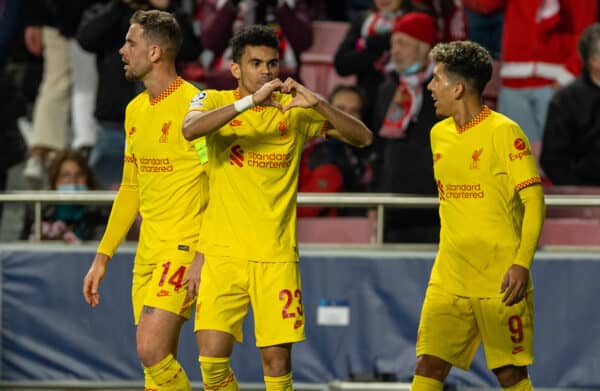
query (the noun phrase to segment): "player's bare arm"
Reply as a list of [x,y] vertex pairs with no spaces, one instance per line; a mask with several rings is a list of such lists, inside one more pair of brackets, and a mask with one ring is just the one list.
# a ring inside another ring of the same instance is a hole
[[271,98],[274,91],[282,90],[282,82],[277,78],[266,83],[254,93],[241,98],[240,100],[229,105],[205,112],[197,111],[191,111],[187,113],[184,119],[182,131],[186,140],[190,141],[202,136],[205,136],[217,130],[229,122],[243,111],[240,106],[236,107],[236,103],[248,99],[252,99],[247,109],[256,105],[267,106],[272,106],[282,110],[278,102]]
[[294,107],[312,108],[321,114],[330,122],[334,129],[329,130],[327,134],[351,145],[362,148],[368,146],[372,143],[373,137],[372,133],[363,122],[331,105],[327,100],[315,93],[293,79],[289,78],[284,82],[281,92],[292,94],[293,98],[288,105],[283,108],[284,112]]
[[99,293],[98,291],[99,285],[105,274],[107,264],[110,259],[108,255],[100,253],[97,253],[91,266],[83,281],[83,294],[86,301],[93,308],[99,304]]

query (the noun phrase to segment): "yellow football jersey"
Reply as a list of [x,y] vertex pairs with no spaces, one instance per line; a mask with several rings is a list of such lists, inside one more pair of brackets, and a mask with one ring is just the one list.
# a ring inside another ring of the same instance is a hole
[[493,297],[498,296],[503,276],[515,259],[520,243],[521,228],[524,210],[518,194],[519,190],[529,185],[541,183],[529,142],[520,127],[510,119],[485,107],[475,120],[462,129],[458,128],[452,117],[436,123],[431,132],[431,141],[434,164],[434,173],[438,188],[440,207],[441,229],[439,250],[433,268],[430,283],[437,285],[454,294],[475,297]]
[[[140,203],[139,209],[142,219],[138,252],[143,255],[138,259],[146,259],[164,246],[190,246],[196,242],[202,222],[202,215],[208,201],[208,180],[206,166],[206,156],[200,157],[204,151],[201,147],[205,140],[195,140],[189,143],[182,135],[181,128],[190,100],[198,93],[198,89],[189,83],[177,78],[166,91],[151,101],[147,91],[140,94],[129,103],[126,110],[125,128],[126,138],[123,186],[137,186]],[[195,149],[194,144],[200,146],[199,151]]]
[[[211,255],[229,256],[256,261],[277,262],[298,261],[296,236],[296,200],[300,158],[306,140],[324,134],[329,123],[313,109],[294,108],[283,114],[276,108],[258,106],[241,113],[223,127],[207,136],[210,170],[210,202],[206,211],[198,245],[198,250]],[[190,110],[208,111],[231,104],[239,98],[239,90],[218,91],[206,90],[197,95],[190,104]],[[291,101],[291,96],[275,93],[275,97],[283,107]]]

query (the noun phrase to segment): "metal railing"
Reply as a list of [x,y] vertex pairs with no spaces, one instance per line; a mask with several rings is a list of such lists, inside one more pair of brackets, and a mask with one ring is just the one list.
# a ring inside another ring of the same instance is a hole
[[[384,220],[384,212],[386,207],[403,208],[433,208],[438,206],[438,197],[399,194],[363,193],[358,194],[350,193],[298,193],[298,206],[319,206],[357,208],[365,207],[377,209],[377,223],[376,244],[383,244]],[[34,237],[40,241],[41,235],[42,204],[109,204],[113,202],[116,192],[112,191],[95,191],[64,193],[53,191],[21,191],[0,193],[0,203],[34,203]],[[600,195],[560,195],[554,194],[545,196],[546,206],[551,207],[600,207]]]

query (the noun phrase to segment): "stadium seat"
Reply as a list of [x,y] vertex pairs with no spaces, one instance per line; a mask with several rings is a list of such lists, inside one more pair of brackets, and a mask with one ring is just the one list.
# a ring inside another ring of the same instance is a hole
[[372,222],[366,217],[306,217],[297,219],[297,238],[300,243],[326,243],[330,244],[343,243],[358,243],[360,244],[371,243],[374,233],[374,228]]
[[[600,220],[600,208],[592,207],[556,207],[552,208],[547,208],[546,218],[575,218],[596,219]],[[595,195],[600,196],[600,187],[588,186],[551,186],[544,189],[545,194],[552,195]]]
[[544,223],[539,245],[544,246],[554,245],[559,246],[600,246],[600,219],[570,218],[547,218]]
[[346,77],[342,77],[337,74],[334,68],[333,63],[334,56],[350,25],[346,22],[324,21],[313,21],[313,45],[301,54],[301,59],[300,78],[305,85],[312,90],[326,97],[335,85],[340,84],[352,85],[356,83],[356,79],[354,76]]

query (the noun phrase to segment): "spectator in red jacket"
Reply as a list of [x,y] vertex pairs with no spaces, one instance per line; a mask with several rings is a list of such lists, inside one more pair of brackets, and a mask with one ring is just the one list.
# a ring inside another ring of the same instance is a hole
[[500,73],[502,83],[498,100],[498,110],[516,121],[522,128],[531,142],[534,154],[539,160],[542,136],[548,105],[556,89],[572,81],[581,73],[581,60],[577,52],[577,42],[583,30],[597,19],[598,0],[464,0],[466,6],[475,11],[489,13],[504,9],[504,21],[501,54],[502,63]]

